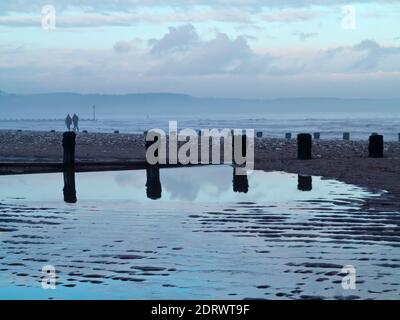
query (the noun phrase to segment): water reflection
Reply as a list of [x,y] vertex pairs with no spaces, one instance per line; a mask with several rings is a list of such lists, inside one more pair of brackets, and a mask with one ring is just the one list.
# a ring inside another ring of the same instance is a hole
[[312,177],[310,176],[298,175],[298,190],[301,191],[312,191]]
[[149,166],[146,170],[146,190],[147,198],[154,200],[157,200],[161,198],[162,192],[162,188],[160,180],[160,171],[159,166]]
[[63,172],[64,186],[63,190],[64,200],[67,203],[76,203],[77,201],[76,193],[75,180],[75,171],[72,169],[68,169]]
[[[244,171],[244,169],[238,167],[234,167],[233,170],[233,190],[234,192],[243,193],[248,193],[249,189],[249,185],[248,181],[247,172]],[[238,171],[240,170],[241,172]]]
[[[365,207],[365,199],[377,196],[357,187],[340,182],[313,177],[313,190],[309,192],[298,192],[298,175],[275,172],[256,171],[248,176],[235,175],[232,182],[232,166],[200,166],[199,167],[162,169],[151,167],[146,170],[78,173],[79,204],[72,206],[60,202],[60,190],[63,182],[59,173],[0,177],[0,232],[0,298],[60,299],[64,298],[89,299],[125,298],[134,299],[201,299],[205,297],[220,299],[268,298],[293,299],[325,298],[330,299],[374,298],[399,298],[400,289],[398,271],[400,256],[400,245],[398,212],[381,212]],[[342,289],[342,266],[352,263],[357,269],[357,291],[350,293]],[[57,290],[42,290],[40,269],[45,265],[55,265],[57,272]],[[64,172],[65,193],[69,196],[74,190],[74,172]],[[146,196],[145,183],[151,195],[161,195],[161,179],[163,183],[162,200],[151,202]],[[249,190],[240,194],[234,190]]]
[[[162,170],[163,174],[164,186],[166,200],[171,200],[171,198],[184,199],[191,201],[195,201],[199,194],[210,192],[211,188],[217,187],[221,191],[225,188],[229,188],[229,184],[232,183],[230,188],[233,192],[231,196],[239,200],[239,194],[245,194],[248,199],[252,198],[251,194],[259,194],[261,185],[257,180],[262,179],[258,174],[256,180],[250,178],[244,168],[240,167],[233,167],[232,180],[225,180],[227,167],[215,167],[203,171],[200,169],[191,169],[190,176],[178,174],[179,171],[166,168]],[[146,199],[159,200],[162,198],[162,190],[160,166],[148,166],[145,171],[146,175],[142,177],[145,181]],[[77,199],[75,181],[75,172],[72,168],[63,172],[64,187],[63,189],[64,201],[67,203],[76,203]],[[297,175],[297,191],[313,191],[312,176]],[[118,173],[123,176],[125,180],[130,181],[128,185],[133,186],[133,180],[139,182],[143,170]],[[279,181],[279,174],[276,181],[263,181],[262,184],[266,184],[275,185],[274,189],[286,189],[279,192],[287,190],[290,194],[290,184],[284,187],[275,184]],[[251,182],[252,188],[249,187]]]

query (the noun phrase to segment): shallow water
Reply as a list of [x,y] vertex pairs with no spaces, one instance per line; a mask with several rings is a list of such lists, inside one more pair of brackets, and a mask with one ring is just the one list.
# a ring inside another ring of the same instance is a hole
[[[317,177],[310,178],[278,172],[258,172],[233,180],[233,168],[226,166],[167,169],[158,170],[147,170],[75,174],[77,203],[65,203],[63,198],[69,201],[74,200],[68,187],[63,195],[63,174],[0,176],[0,298],[53,299],[241,299],[247,298],[290,299],[325,298],[330,299],[384,298],[398,299],[400,292],[400,258],[399,213],[388,212],[376,213],[363,207],[367,198],[380,196],[351,185]],[[44,265],[54,265],[57,276],[56,289],[42,289],[42,269]],[[342,289],[342,268],[346,265],[353,265],[356,270],[356,290]]]

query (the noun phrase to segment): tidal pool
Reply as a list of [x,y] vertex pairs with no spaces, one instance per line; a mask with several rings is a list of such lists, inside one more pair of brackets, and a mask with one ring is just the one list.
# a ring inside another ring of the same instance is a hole
[[[400,255],[399,212],[372,212],[365,204],[365,199],[381,196],[358,187],[318,177],[305,177],[279,172],[254,171],[250,176],[235,176],[231,166],[206,166],[199,167],[110,172],[0,176],[0,299],[243,299],[247,298],[278,299],[303,299],[314,298],[337,299],[400,299]],[[345,290],[342,286],[343,274],[342,267],[352,264],[356,271],[356,288]],[[56,289],[43,289],[42,267],[54,266],[56,273]]]

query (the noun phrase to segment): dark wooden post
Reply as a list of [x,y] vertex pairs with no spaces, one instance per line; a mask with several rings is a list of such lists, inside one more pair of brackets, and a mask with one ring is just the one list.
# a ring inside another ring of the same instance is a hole
[[72,169],[68,169],[63,172],[64,184],[63,192],[64,196],[64,201],[68,203],[76,203],[77,201],[76,193],[75,180],[75,171]]
[[312,178],[313,177],[309,176],[298,175],[298,185],[297,187],[299,191],[311,191],[312,189]]
[[308,160],[312,159],[312,139],[311,134],[307,134],[303,133],[302,134],[298,134],[297,138],[298,146],[298,159],[301,160]]
[[343,140],[349,141],[350,139],[350,133],[348,132],[344,132],[343,135]]
[[258,138],[262,138],[263,136],[263,132],[259,131],[261,132],[257,132],[256,137]]
[[383,157],[384,145],[384,140],[382,135],[375,134],[374,136],[374,134],[370,136],[369,141],[369,157],[374,158],[381,158]]
[[289,140],[292,139],[292,135],[290,132],[285,134],[285,138]]
[[75,165],[75,144],[76,134],[73,132],[64,132],[63,135],[63,139],[62,144],[64,152],[63,156],[63,160],[64,166],[70,167]]
[[315,132],[314,135],[314,140],[320,140],[320,133],[319,132]]

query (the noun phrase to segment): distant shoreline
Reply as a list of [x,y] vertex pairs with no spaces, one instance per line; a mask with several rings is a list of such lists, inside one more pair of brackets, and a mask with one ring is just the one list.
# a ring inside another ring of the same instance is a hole
[[[306,175],[323,176],[374,190],[385,190],[400,200],[400,142],[385,142],[385,159],[368,159],[368,145],[366,141],[353,141],[325,140],[313,141],[313,160],[305,161],[296,160],[297,140],[262,138],[264,139],[256,139],[255,150],[255,169],[270,171],[281,171]],[[0,130],[0,162],[53,161],[62,161],[62,132]],[[76,157],[78,161],[132,161],[145,159],[144,134],[85,133],[77,134]]]

